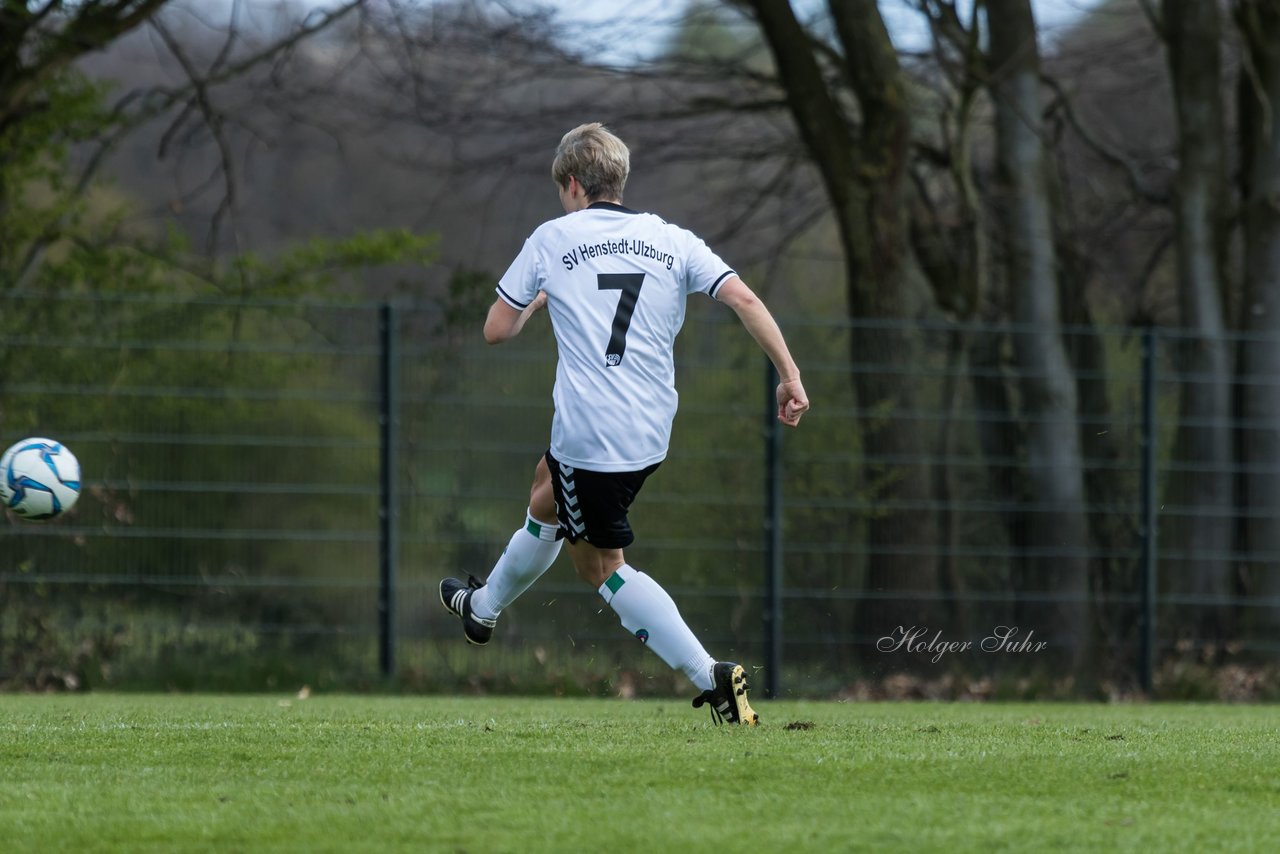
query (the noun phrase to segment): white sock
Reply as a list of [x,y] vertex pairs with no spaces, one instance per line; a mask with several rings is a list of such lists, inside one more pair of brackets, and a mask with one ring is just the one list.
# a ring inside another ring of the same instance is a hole
[[557,525],[539,522],[527,513],[525,525],[514,533],[508,545],[490,573],[485,585],[474,593],[471,599],[472,612],[481,619],[494,619],[520,595],[532,585],[551,566],[561,549],[564,540],[556,538]]
[[607,579],[598,592],[619,616],[623,627],[634,634],[672,668],[683,671],[698,689],[705,690],[713,687],[711,671],[715,661],[704,649],[682,618],[675,603],[657,582],[649,576],[625,564]]

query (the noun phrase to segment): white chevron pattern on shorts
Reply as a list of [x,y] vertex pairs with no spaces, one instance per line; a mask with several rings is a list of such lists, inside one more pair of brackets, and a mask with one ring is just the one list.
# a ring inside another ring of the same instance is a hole
[[560,482],[562,495],[565,505],[564,509],[568,524],[575,534],[581,535],[586,532],[581,509],[576,494],[576,486],[572,477],[574,471],[572,467],[560,465]]

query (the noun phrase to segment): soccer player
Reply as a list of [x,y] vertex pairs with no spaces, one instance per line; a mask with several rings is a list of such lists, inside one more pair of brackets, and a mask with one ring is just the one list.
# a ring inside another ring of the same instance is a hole
[[635,540],[626,513],[645,481],[666,457],[676,405],[673,346],[684,319],[686,296],[702,293],[730,307],[773,363],[781,380],[776,392],[779,421],[794,428],[809,405],[798,370],[772,314],[737,275],[693,233],[621,204],[630,167],[628,147],[600,123],[577,126],[561,138],[551,170],[565,214],[536,228],[501,280],[483,328],[486,341],[493,345],[517,336],[532,313],[548,308],[558,348],[551,446],[536,468],[525,525],[516,532],[485,583],[448,578],[440,583],[441,602],[461,620],[467,641],[482,645],[491,639],[498,615],[548,569],[566,539],[577,574],[597,591],[629,630],[671,667],[683,671],[700,692],[692,705],[710,704],[713,719],[754,726],[759,720],[749,703],[746,676],[740,664],[713,659],[684,622],[675,603],[654,578],[627,564],[623,550]]

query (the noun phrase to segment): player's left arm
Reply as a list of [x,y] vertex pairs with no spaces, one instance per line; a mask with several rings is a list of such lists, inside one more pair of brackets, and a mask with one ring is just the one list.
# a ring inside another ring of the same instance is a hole
[[720,286],[714,298],[730,307],[772,362],[780,377],[780,383],[776,391],[779,421],[789,426],[797,426],[802,415],[811,407],[800,379],[800,371],[790,353],[781,330],[762,300],[736,275],[732,275]]
[[517,309],[501,298],[496,299],[489,311],[484,326],[484,338],[488,344],[499,344],[518,335],[530,317],[545,306],[547,298],[545,291],[539,291],[535,299],[524,310]]

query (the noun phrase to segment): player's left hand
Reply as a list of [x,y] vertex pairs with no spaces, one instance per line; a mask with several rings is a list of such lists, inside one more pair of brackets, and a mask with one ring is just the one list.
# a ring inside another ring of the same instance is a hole
[[784,381],[777,386],[776,397],[778,404],[778,418],[783,424],[793,427],[797,426],[802,415],[809,410],[810,404],[799,377]]

